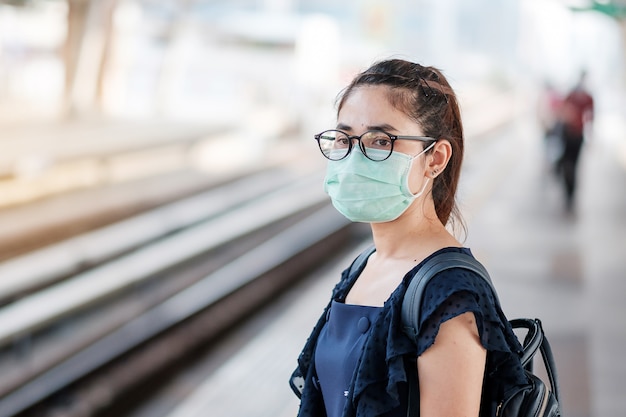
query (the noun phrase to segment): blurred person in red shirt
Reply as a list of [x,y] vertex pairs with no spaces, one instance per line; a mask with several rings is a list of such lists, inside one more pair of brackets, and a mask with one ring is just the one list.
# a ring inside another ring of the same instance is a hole
[[587,74],[584,70],[581,74],[578,82],[572,91],[567,94],[563,101],[561,106],[560,117],[562,125],[562,130],[561,135],[563,150],[560,160],[558,162],[558,171],[562,177],[565,189],[565,207],[567,212],[572,212],[574,205],[574,200],[576,188],[576,177],[577,167],[581,149],[584,139],[586,127],[593,119],[594,101],[592,96],[588,91],[586,87]]

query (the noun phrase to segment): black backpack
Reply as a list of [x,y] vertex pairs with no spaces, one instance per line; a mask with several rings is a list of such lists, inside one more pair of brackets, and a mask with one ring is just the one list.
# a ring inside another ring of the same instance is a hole
[[[523,328],[528,331],[522,344],[523,350],[520,360],[529,380],[528,384],[516,387],[495,400],[493,404],[481,404],[481,417],[561,417],[556,369],[551,349],[539,319],[520,318],[509,321],[513,329]],[[488,283],[498,304],[499,304],[497,293],[485,268],[471,256],[457,252],[442,252],[429,259],[418,271],[409,284],[402,305],[402,321],[406,334],[417,343],[417,336],[419,332],[419,324],[420,306],[424,290],[429,280],[438,273],[450,268],[463,268],[473,271]],[[419,416],[418,402],[411,400],[411,396],[417,395],[417,379],[414,372],[409,374],[409,401],[408,416]],[[540,350],[549,382],[549,386],[533,372],[533,357]],[[352,266],[353,270],[359,269],[373,251],[372,247],[362,253]],[[493,381],[486,381],[486,387],[493,387],[498,385],[488,383]]]

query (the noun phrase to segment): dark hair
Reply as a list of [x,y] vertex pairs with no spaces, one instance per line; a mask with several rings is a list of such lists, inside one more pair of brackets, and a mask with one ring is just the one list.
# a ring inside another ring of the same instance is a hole
[[432,193],[436,212],[440,221],[445,225],[450,221],[453,226],[459,225],[465,232],[465,226],[456,202],[455,197],[460,174],[464,150],[463,129],[456,95],[440,70],[433,67],[425,67],[419,64],[397,59],[376,62],[369,68],[355,77],[352,81],[338,96],[338,111],[340,111],[346,100],[355,88],[365,85],[383,85],[389,87],[389,101],[395,108],[409,116],[421,126],[424,135],[438,139],[447,139],[453,148],[451,158],[443,172],[434,179]]

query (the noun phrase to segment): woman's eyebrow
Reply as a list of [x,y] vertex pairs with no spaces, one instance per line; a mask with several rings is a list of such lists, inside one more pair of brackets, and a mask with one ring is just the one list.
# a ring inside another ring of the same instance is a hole
[[350,126],[340,123],[336,125],[336,129],[349,132],[350,131],[353,129]]
[[369,130],[379,130],[387,132],[395,132],[398,130],[394,128],[394,127],[390,125],[385,123],[386,124],[376,125],[371,125],[366,128]]
[[[370,125],[365,128],[369,131],[374,130],[376,130],[388,132],[395,132],[398,130],[397,129],[390,125],[385,123],[386,124],[374,125]],[[337,125],[336,129],[341,130],[348,132],[352,131],[352,128],[349,126],[341,123],[337,124]]]

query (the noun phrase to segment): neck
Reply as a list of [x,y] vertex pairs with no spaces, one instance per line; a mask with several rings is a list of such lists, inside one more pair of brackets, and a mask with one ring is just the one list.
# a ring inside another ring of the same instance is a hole
[[462,246],[445,227],[438,218],[431,200],[430,204],[426,202],[414,204],[396,220],[389,222],[371,224],[373,238],[378,256],[383,258],[404,259],[413,261],[420,260],[437,250],[450,246]]

